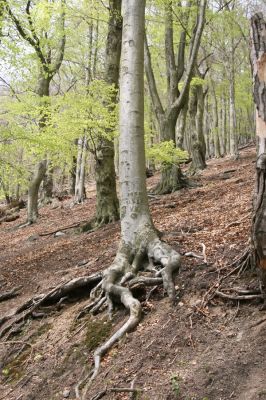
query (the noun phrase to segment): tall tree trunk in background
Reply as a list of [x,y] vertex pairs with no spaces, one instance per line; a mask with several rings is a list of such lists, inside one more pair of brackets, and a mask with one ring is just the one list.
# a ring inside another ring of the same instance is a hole
[[46,160],[42,160],[44,161],[39,162],[36,167],[31,180],[30,183],[28,192],[27,213],[27,224],[31,224],[36,222],[38,217],[38,194],[40,185],[45,175],[47,167],[46,162]]
[[93,61],[93,65],[92,69],[93,79],[96,79],[97,64],[98,58],[99,36],[99,17],[98,15],[96,21],[95,38],[94,54]]
[[[114,142],[106,139],[101,139],[100,145],[97,154],[95,169],[96,189],[96,224],[99,225],[105,224],[119,219],[119,206],[116,189],[116,178],[114,160]],[[107,41],[106,48],[105,71],[105,81],[109,84],[118,87],[119,73],[121,50],[122,28],[121,5],[121,0],[109,0],[109,17]],[[116,103],[116,97],[114,97],[112,102]]]
[[255,255],[255,262],[260,274],[264,298],[264,308],[266,305],[266,95],[265,97],[266,89],[266,22],[264,21],[262,13],[256,13],[251,20],[251,59],[253,67],[253,91],[257,114],[256,119],[257,148],[256,179],[254,206],[254,213],[252,231],[252,239]]
[[188,129],[189,141],[189,152],[192,158],[192,162],[189,171],[192,174],[196,173],[198,170],[202,170],[206,168],[206,163],[205,159],[206,151],[206,146],[203,131],[204,102],[205,93],[204,95],[202,84],[191,87],[190,93],[189,106],[189,111],[190,121]]
[[188,103],[186,102],[177,119],[175,131],[176,136],[175,137],[176,148],[177,147],[181,149],[184,150],[184,139],[185,135],[186,123],[188,108]]
[[226,154],[227,142],[227,104],[225,96],[225,94],[222,95],[221,104],[221,110],[220,119],[221,117],[220,124],[220,135],[222,139],[221,147],[221,151],[222,155],[225,155]]
[[238,146],[237,131],[236,116],[235,95],[235,69],[234,54],[232,51],[231,58],[230,76],[229,85],[229,121],[230,143],[230,153],[231,157],[236,158],[238,157]]
[[[41,184],[46,176],[47,170],[48,162],[45,158],[37,164],[31,181],[30,181],[28,193],[27,214],[27,223],[31,224],[36,222],[38,217],[38,196]],[[45,112],[45,108],[49,106],[48,104],[48,100],[50,93],[50,86],[51,78],[44,73],[46,72],[41,69],[36,90],[36,92],[41,99],[42,113],[39,123],[39,130],[45,129],[47,117],[47,115]],[[44,187],[44,197],[46,197],[46,187]]]
[[87,139],[85,135],[84,137],[78,140],[78,148],[77,167],[76,171],[75,192],[75,202],[78,203],[82,203],[84,200],[86,196],[85,185],[86,165],[87,155]]
[[[186,31],[182,31],[180,35],[178,54],[176,63],[174,50],[173,35],[173,31],[172,0],[167,0],[165,7],[165,46],[167,85],[167,105],[164,110],[158,92],[152,66],[150,53],[146,37],[145,44],[145,69],[154,111],[160,131],[160,135],[161,141],[167,141],[172,140],[174,143],[176,139],[175,131],[177,119],[181,111],[187,102],[189,88],[197,56],[205,20],[206,0],[201,0],[198,10],[198,16],[196,25],[194,29],[190,44],[190,51],[187,68],[185,72],[185,59]],[[179,166],[170,164],[162,168],[161,180],[154,191],[159,194],[168,193],[179,189],[184,186],[184,181]],[[180,92],[178,86],[183,76],[183,84],[182,89]],[[191,2],[188,2],[189,7]]]
[[211,131],[213,141],[214,149],[214,155],[217,159],[221,157],[220,145],[219,136],[219,129],[218,108],[218,103],[215,89],[215,85],[214,81],[211,76],[210,80],[211,84],[211,89],[213,101],[212,108],[212,133]]
[[204,103],[204,111],[203,130],[206,147],[206,158],[208,159],[211,157],[210,152],[210,126],[209,115],[208,92]]

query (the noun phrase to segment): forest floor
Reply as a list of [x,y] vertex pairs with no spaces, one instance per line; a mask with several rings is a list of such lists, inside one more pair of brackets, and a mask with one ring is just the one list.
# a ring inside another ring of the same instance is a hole
[[[90,389],[87,398],[93,400],[103,390],[108,389],[104,399],[172,400],[266,400],[265,368],[266,364],[266,311],[259,311],[259,300],[240,301],[223,299],[214,295],[217,289],[229,294],[241,289],[259,288],[258,280],[254,272],[248,271],[242,274],[231,273],[235,267],[230,265],[248,248],[249,242],[255,169],[255,148],[242,149],[239,161],[233,161],[227,158],[209,161],[207,169],[196,178],[198,186],[168,195],[151,197],[150,206],[156,227],[163,233],[163,239],[182,254],[192,251],[201,254],[201,242],[206,246],[207,263],[195,258],[183,257],[181,270],[175,281],[180,291],[179,300],[175,306],[170,304],[161,287],[156,288],[150,293],[140,293],[144,312],[142,321],[134,332],[127,335],[104,357],[99,374]],[[0,342],[0,400],[38,400],[75,399],[75,386],[86,369],[92,368],[93,350],[123,323],[127,315],[123,309],[117,310],[113,321],[109,322],[105,313],[75,321],[77,313],[89,299],[72,298],[70,302],[64,302],[44,317],[31,319],[20,329],[16,329],[9,336],[9,343]],[[71,206],[70,200],[62,201],[53,207],[49,206],[40,209],[40,219],[36,225],[14,230],[19,221],[3,223],[0,228],[0,291],[4,292],[16,286],[22,286],[19,297],[0,303],[0,316],[4,315],[35,294],[44,292],[62,282],[103,269],[110,264],[115,255],[119,240],[119,223],[115,223],[90,233],[77,234],[74,229],[65,231],[64,235],[54,237],[53,231],[92,218],[95,207],[95,189],[92,185],[87,191],[88,198],[83,205]],[[121,388],[130,388],[133,381],[136,388],[141,389],[135,398],[131,393],[110,391]],[[151,188],[159,178],[155,176],[146,181]],[[25,210],[21,210],[20,221],[25,220]]]

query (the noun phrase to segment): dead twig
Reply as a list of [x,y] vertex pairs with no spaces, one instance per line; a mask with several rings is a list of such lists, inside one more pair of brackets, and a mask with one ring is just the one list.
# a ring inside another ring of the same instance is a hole
[[28,342],[16,340],[8,340],[6,341],[0,342],[0,345],[16,344],[21,344],[25,346],[26,345],[31,347],[32,349],[33,345]]
[[216,292],[215,290],[215,295],[220,297],[232,300],[246,300],[259,299],[257,298],[263,299],[263,295],[261,294],[246,295],[242,295],[238,296],[239,295],[233,295],[224,293],[217,290]]
[[98,400],[104,397],[106,394],[111,393],[133,393],[131,394],[136,395],[144,390],[141,389],[132,387],[132,383],[133,383],[133,387],[134,385],[135,380],[133,380],[130,388],[123,387],[121,388],[117,388],[115,387],[107,389],[107,388],[104,390],[96,394],[91,400]]
[[225,226],[224,230],[225,229],[227,229],[231,227],[240,225],[247,217],[250,217],[250,214],[246,214],[248,215],[245,215],[240,219],[238,221],[234,221]]

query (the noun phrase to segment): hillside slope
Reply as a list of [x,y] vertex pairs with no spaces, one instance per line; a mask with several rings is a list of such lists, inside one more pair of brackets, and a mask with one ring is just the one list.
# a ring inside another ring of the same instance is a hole
[[[258,289],[258,281],[255,273],[249,271],[238,276],[231,264],[247,249],[250,232],[251,206],[254,181],[255,148],[247,148],[241,152],[240,160],[234,162],[226,158],[208,162],[208,168],[197,179],[197,187],[160,197],[151,197],[150,204],[156,227],[162,232],[164,239],[182,254],[192,251],[201,254],[202,242],[206,247],[207,265],[200,259],[183,256],[182,267],[176,283],[180,291],[176,306],[170,305],[160,286],[150,292],[138,291],[144,310],[143,320],[136,330],[121,340],[103,360],[100,372],[88,393],[87,399],[97,399],[188,400],[253,400],[266,399],[265,368],[266,339],[264,333],[266,322],[265,312],[260,312],[258,300],[240,301],[222,299],[214,295],[217,289],[226,293],[237,293],[231,289]],[[92,353],[96,346],[110,335],[127,318],[124,310],[118,309],[113,322],[109,322],[105,313],[75,321],[75,317],[88,300],[80,297],[66,300],[56,307],[52,306],[22,327],[17,326],[8,338],[9,343],[0,342],[1,393],[0,400],[35,400],[75,399],[75,387],[92,363]],[[95,192],[92,187],[88,192],[89,197],[83,205],[72,207],[67,199],[57,208],[46,207],[40,210],[41,217],[37,225],[14,231],[17,221],[1,225],[0,238],[0,289],[5,292],[16,286],[22,286],[19,297],[0,303],[0,317],[4,316],[34,294],[44,292],[62,282],[103,269],[109,265],[115,255],[119,239],[119,224],[112,224],[91,233],[75,234],[74,229],[66,230],[64,235],[57,237],[51,232],[90,218],[95,210]],[[136,395],[130,392],[112,390],[130,387],[133,383],[141,391]],[[152,188],[158,177],[148,179],[148,186]]]

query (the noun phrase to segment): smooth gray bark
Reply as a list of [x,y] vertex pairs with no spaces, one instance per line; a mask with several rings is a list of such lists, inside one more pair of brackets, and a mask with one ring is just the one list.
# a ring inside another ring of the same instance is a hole
[[128,0],[124,2],[123,19],[123,28],[120,88],[120,129],[119,156],[121,205],[120,209],[121,221],[121,240],[118,252],[112,265],[103,272],[102,288],[106,294],[110,313],[113,308],[113,299],[119,300],[129,311],[129,316],[126,322],[102,345],[95,351],[94,356],[95,365],[93,373],[84,390],[83,399],[91,383],[99,371],[101,357],[126,333],[136,327],[141,318],[141,304],[132,294],[129,283],[127,287],[123,286],[124,282],[130,281],[138,272],[140,268],[144,269],[148,260],[160,264],[162,268],[161,275],[166,291],[171,299],[175,300],[175,289],[172,275],[178,270],[180,262],[180,256],[168,246],[160,241],[154,228],[148,205],[148,198],[146,188],[144,142],[144,56],[143,52],[145,21],[144,17],[145,9],[145,0]]
[[85,197],[85,174],[86,170],[87,150],[87,139],[85,135],[84,137],[79,139],[78,142],[78,152],[76,170],[75,192],[75,202],[77,203],[81,203],[84,201]]

